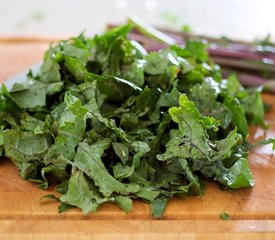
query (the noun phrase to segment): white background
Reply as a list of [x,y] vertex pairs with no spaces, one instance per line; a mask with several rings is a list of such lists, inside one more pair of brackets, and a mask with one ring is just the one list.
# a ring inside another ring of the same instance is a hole
[[[108,22],[117,23],[121,23],[125,22],[128,16],[133,14],[152,24],[162,26],[177,27],[182,24],[189,24],[196,33],[206,34],[216,36],[224,36],[241,39],[252,40],[257,37],[261,38],[270,33],[273,39],[275,38],[275,0],[185,0],[90,0],[0,0],[0,37],[13,36],[22,36],[31,37],[35,36],[44,37],[65,37],[78,34],[84,30],[91,35],[102,32]],[[177,15],[179,19],[178,24],[169,22],[163,18],[163,14]]]

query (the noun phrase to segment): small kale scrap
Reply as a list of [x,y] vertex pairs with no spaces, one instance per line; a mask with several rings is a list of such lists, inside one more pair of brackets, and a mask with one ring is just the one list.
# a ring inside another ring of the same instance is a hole
[[139,198],[151,205],[152,215],[156,217],[162,216],[166,205],[173,196],[183,197],[203,194],[205,181],[215,181],[225,188],[234,189],[254,186],[254,181],[247,159],[248,151],[246,141],[249,123],[263,126],[264,106],[258,89],[244,89],[234,74],[227,79],[222,78],[220,68],[209,59],[205,42],[191,41],[184,46],[174,45],[156,52],[147,52],[139,43],[128,39],[127,35],[131,29],[131,25],[125,25],[111,30],[102,35],[88,38],[83,35],[53,45],[45,54],[44,61],[39,74],[35,76],[29,73],[27,82],[15,84],[9,92],[3,84],[0,95],[0,153],[14,162],[22,178],[39,183],[41,188],[46,189],[49,184],[57,184],[56,189],[61,195],[57,198],[49,194],[49,197],[58,199],[61,203],[59,211],[64,211],[73,207],[81,208],[84,214],[95,212],[100,205],[109,202],[115,203],[127,213],[132,210],[132,199]]

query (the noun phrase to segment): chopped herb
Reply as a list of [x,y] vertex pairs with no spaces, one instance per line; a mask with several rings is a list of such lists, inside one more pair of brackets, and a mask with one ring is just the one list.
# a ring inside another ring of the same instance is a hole
[[[183,197],[203,194],[205,181],[216,181],[229,190],[254,186],[254,181],[247,159],[247,145],[248,124],[257,124],[263,126],[264,105],[258,89],[245,90],[234,74],[227,79],[223,79],[219,67],[210,60],[204,41],[189,41],[185,47],[173,45],[159,51],[148,53],[141,45],[127,38],[132,25],[125,25],[93,38],[87,38],[83,34],[52,46],[45,54],[44,62],[38,75],[29,74],[26,83],[16,83],[9,92],[3,84],[0,94],[0,154],[12,160],[17,167],[22,178],[39,183],[41,188],[46,188],[51,184],[57,184],[56,190],[61,196],[47,195],[46,197],[60,201],[59,213],[74,207],[82,209],[83,213],[96,212],[99,206],[107,202],[117,204],[124,212],[130,212],[132,208],[132,199],[139,198],[150,204],[153,217],[161,217],[169,200],[174,196]],[[220,215],[224,219],[230,216],[224,213]],[[163,40],[161,33],[157,40]],[[146,34],[155,34],[154,30]]]
[[228,213],[224,212],[225,213],[222,213],[219,215],[220,219],[227,221],[232,219],[230,215]]

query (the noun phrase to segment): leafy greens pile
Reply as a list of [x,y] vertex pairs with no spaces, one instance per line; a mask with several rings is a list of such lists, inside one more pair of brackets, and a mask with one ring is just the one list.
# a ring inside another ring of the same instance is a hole
[[27,82],[14,84],[10,92],[3,84],[0,97],[0,151],[1,155],[11,159],[17,167],[22,178],[39,183],[41,188],[46,189],[50,183],[57,183],[56,191],[62,194],[57,198],[61,203],[58,211],[64,211],[72,207],[80,207],[84,214],[95,211],[104,202],[113,202],[126,212],[132,211],[132,199],[138,198],[150,203],[153,216],[161,216],[169,199],[174,196],[182,197],[203,194],[205,181],[215,181],[226,188],[233,189],[254,186],[254,180],[247,161],[246,139],[248,132],[248,124],[263,125],[264,108],[259,89],[244,89],[233,74],[226,80],[222,78],[219,66],[214,64],[208,57],[206,42],[190,41],[185,47],[174,45],[156,52],[147,53],[145,49],[136,42],[127,38],[131,25],[125,25],[93,38],[86,38],[83,34],[52,46],[45,54],[40,73],[35,77],[30,71]]

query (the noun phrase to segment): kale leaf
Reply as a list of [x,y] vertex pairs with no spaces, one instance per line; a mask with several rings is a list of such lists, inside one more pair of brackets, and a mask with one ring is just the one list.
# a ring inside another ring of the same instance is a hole
[[[139,198],[151,205],[152,216],[162,217],[169,200],[174,196],[190,196],[203,194],[205,181],[216,181],[225,188],[234,189],[253,186],[254,181],[248,162],[247,144],[248,124],[255,124],[264,127],[264,106],[259,89],[244,89],[234,74],[223,80],[219,67],[211,61],[206,50],[206,42],[190,41],[184,46],[173,45],[157,52],[147,52],[141,45],[127,38],[132,25],[124,25],[93,38],[86,37],[82,34],[51,46],[45,54],[40,72],[36,77],[31,74],[26,82],[15,84],[9,92],[3,84],[0,93],[0,155],[11,159],[17,167],[21,177],[39,183],[41,188],[47,188],[51,183],[58,184],[55,190],[62,195],[58,198],[52,195],[47,196],[62,202],[58,210],[62,212],[74,207],[82,209],[83,213],[95,212],[100,205],[109,202],[116,204],[125,212],[130,212],[132,208],[132,199]],[[262,143],[275,143],[273,139]]]

